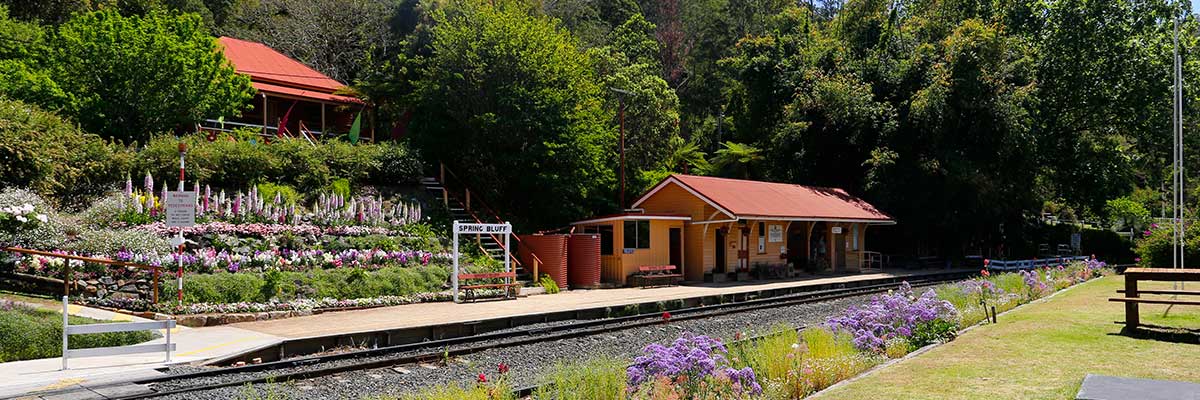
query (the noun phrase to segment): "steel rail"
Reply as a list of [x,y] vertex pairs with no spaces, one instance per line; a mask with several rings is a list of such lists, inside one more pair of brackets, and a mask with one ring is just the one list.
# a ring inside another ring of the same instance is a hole
[[[529,328],[371,349],[330,355],[311,356],[293,359],[138,380],[131,382],[137,384],[150,384],[200,378],[209,378],[235,374],[280,370],[348,359],[380,356],[387,354],[432,349],[422,353],[309,370],[252,377],[127,396],[119,399],[141,399],[252,384],[295,381],[351,371],[385,368],[390,366],[411,364],[429,360],[475,353],[491,349],[602,334],[611,331],[663,324],[663,320],[656,315],[639,314],[630,316],[600,319],[548,327]],[[849,297],[885,292],[901,285],[904,281],[899,282],[814,291],[743,301],[671,310],[670,322],[705,318],[763,309],[836,300]],[[965,278],[966,273],[949,273],[945,275],[913,281],[909,284],[915,287],[929,286]],[[450,349],[450,346],[501,339],[509,340]]]

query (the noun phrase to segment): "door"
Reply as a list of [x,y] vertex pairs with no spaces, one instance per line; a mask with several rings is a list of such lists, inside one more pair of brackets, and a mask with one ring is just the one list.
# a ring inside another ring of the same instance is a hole
[[835,270],[840,271],[845,271],[846,267],[846,248],[847,244],[846,235],[843,231],[842,233],[834,233],[834,241],[835,261],[834,259]]
[[738,255],[739,258],[738,263],[739,272],[748,270],[749,254],[749,229],[744,227],[740,231],[740,243]]
[[717,274],[726,272],[726,231],[723,229],[718,229],[715,231],[714,252],[714,273]]
[[682,232],[681,228],[669,228],[669,260],[670,264],[676,266],[677,270],[682,273],[684,267],[682,264]]

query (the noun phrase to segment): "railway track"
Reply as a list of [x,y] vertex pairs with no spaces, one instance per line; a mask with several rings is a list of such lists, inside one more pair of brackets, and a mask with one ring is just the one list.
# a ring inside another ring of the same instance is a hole
[[[556,325],[521,328],[462,337],[331,354],[308,356],[264,363],[169,375],[131,382],[149,387],[151,391],[116,398],[125,399],[144,399],[204,392],[225,388],[272,383],[295,382],[354,371],[364,371],[426,363],[435,363],[492,349],[541,343],[604,334],[613,331],[649,327],[664,324],[663,317],[657,314],[650,316],[644,314],[630,316],[581,321]],[[671,310],[670,322],[675,322],[711,318],[759,310],[833,301],[858,296],[880,293],[899,287],[900,282],[805,292],[781,296]],[[966,277],[950,275],[908,282],[914,287],[930,286],[957,280]],[[537,389],[537,385],[518,388],[517,394],[526,395]]]

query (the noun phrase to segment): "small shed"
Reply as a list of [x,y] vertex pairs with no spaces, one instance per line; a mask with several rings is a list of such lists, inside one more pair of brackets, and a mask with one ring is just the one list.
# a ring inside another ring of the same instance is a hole
[[679,214],[623,213],[596,217],[572,223],[577,233],[599,233],[601,240],[601,282],[607,284],[624,285],[628,277],[638,272],[638,267],[653,265],[674,265],[682,272],[685,258],[685,223],[691,220],[691,216]]

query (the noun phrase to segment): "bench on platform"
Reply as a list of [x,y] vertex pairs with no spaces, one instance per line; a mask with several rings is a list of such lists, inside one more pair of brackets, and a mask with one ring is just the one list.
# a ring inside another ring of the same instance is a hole
[[1120,294],[1124,294],[1124,297],[1109,298],[1109,301],[1125,303],[1126,318],[1125,325],[1127,330],[1136,329],[1140,323],[1138,304],[1157,304],[1191,306],[1200,306],[1200,301],[1163,298],[1142,298],[1143,295],[1196,296],[1200,296],[1200,291],[1176,290],[1138,290],[1139,281],[1195,282],[1200,281],[1200,269],[1190,268],[1129,268],[1124,272],[1125,284],[1125,289],[1116,291]]
[[505,298],[516,298],[520,283],[515,282],[516,276],[516,272],[497,272],[494,273],[458,274],[459,283],[470,280],[482,280],[505,279],[504,283],[482,283],[470,285],[460,285],[458,288],[464,291],[468,299],[473,300],[476,298],[474,294],[475,290],[496,288],[504,290]]
[[643,287],[654,286],[653,283],[665,280],[667,285],[675,284],[675,280],[682,277],[682,274],[676,273],[677,267],[674,265],[657,265],[655,266],[638,266],[638,272],[635,276]]

